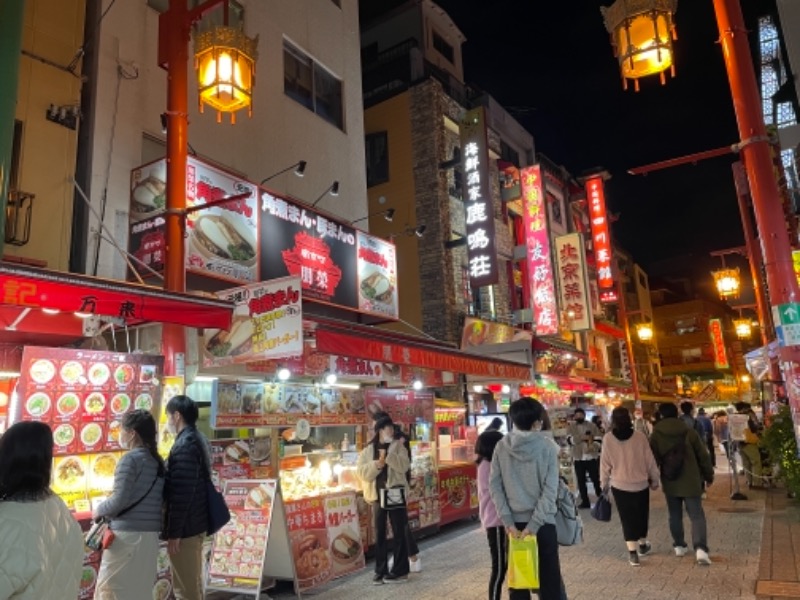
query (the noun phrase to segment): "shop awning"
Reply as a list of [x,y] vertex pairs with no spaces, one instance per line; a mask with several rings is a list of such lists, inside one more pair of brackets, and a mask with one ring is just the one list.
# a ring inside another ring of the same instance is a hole
[[538,336],[533,339],[533,351],[555,351],[563,353],[569,353],[575,356],[586,356],[586,353],[580,350],[572,344],[560,338],[552,336]]
[[46,339],[51,342],[84,337],[84,318],[93,315],[115,318],[128,325],[134,325],[149,322],[171,323],[196,328],[230,328],[233,304],[212,298],[166,292],[159,288],[8,263],[0,261],[0,342],[13,343],[41,343]]
[[589,380],[579,377],[564,375],[559,375],[541,374],[541,380],[543,384],[551,383],[557,385],[559,389],[566,391],[583,393],[594,392],[597,387],[595,383]]
[[597,331],[618,339],[625,340],[625,330],[612,323],[595,319],[594,328]]
[[530,380],[532,376],[530,365],[479,356],[458,350],[444,343],[368,326],[360,325],[308,315],[305,319],[315,325],[316,351],[414,367],[494,378],[498,380]]

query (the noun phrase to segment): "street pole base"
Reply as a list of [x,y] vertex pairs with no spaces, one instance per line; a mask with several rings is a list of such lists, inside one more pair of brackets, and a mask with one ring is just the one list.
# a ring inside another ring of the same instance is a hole
[[734,492],[730,497],[731,500],[748,500],[747,496],[739,492]]

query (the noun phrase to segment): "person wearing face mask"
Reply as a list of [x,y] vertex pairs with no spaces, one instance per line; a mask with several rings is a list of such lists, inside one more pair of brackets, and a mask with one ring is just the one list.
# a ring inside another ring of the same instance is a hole
[[128,451],[118,462],[114,475],[114,487],[110,497],[96,507],[93,517],[97,520],[104,518],[109,519],[114,538],[111,546],[104,550],[94,596],[94,600],[140,600],[150,595],[156,576],[158,548],[158,537],[162,524],[162,504],[165,470],[164,462],[157,452],[156,441],[156,424],[152,415],[146,410],[136,410],[124,416],[119,437],[120,446]]
[[581,408],[577,408],[574,413],[572,422],[569,426],[567,439],[568,443],[572,448],[573,460],[581,501],[579,508],[590,508],[590,504],[586,480],[588,475],[592,482],[596,496],[600,496],[601,490],[599,478],[599,445],[594,442],[599,438],[600,433],[596,425],[590,421],[586,421],[585,411]]
[[170,399],[166,406],[167,426],[176,437],[167,461],[167,478],[164,497],[166,506],[163,536],[167,539],[173,578],[173,589],[177,600],[201,600],[203,596],[203,572],[202,547],[209,526],[206,482],[210,479],[210,446],[206,438],[196,428],[199,411],[194,401],[187,396],[179,395]]
[[649,439],[652,432],[652,424],[644,418],[642,409],[636,408],[634,412],[633,429],[642,433]]
[[360,453],[357,464],[357,474],[362,483],[364,498],[373,508],[376,535],[375,546],[375,574],[372,583],[379,585],[386,583],[403,583],[407,581],[410,567],[406,535],[395,535],[393,541],[393,565],[389,571],[387,556],[387,519],[391,522],[392,530],[396,532],[404,532],[408,521],[407,508],[403,507],[388,509],[383,508],[379,502],[381,489],[403,487],[408,495],[408,481],[406,475],[410,467],[410,455],[400,439],[395,439],[393,422],[388,415],[378,418],[374,426],[375,436]]

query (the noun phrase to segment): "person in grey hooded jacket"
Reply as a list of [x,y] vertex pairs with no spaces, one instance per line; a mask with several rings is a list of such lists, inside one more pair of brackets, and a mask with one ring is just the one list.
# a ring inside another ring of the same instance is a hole
[[[540,431],[545,413],[543,406],[533,398],[523,397],[512,403],[508,412],[514,426],[510,434],[497,444],[492,462],[490,477],[490,494],[502,522],[510,537],[523,537],[529,534],[536,535],[539,557],[540,600],[559,600],[565,596],[561,575],[555,521],[559,471],[558,460],[558,447],[552,439]],[[510,600],[530,599],[530,591],[511,589]]]

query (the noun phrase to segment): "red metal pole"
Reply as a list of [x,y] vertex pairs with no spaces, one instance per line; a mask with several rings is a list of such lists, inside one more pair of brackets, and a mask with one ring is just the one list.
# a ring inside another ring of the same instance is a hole
[[[186,187],[188,120],[188,52],[191,22],[186,0],[170,0],[168,10],[159,17],[159,61],[167,71],[167,154],[166,219],[166,243],[164,281],[165,290],[173,292],[185,292],[186,287],[185,272],[185,218],[183,211],[186,206]],[[164,323],[163,327],[162,348],[165,358],[165,375],[182,375],[185,362],[185,335],[183,327]]]
[[[729,79],[741,142],[741,151],[750,185],[757,228],[760,235],[769,296],[772,307],[800,300],[800,290],[792,267],[790,243],[776,179],[773,170],[771,151],[761,110],[761,102],[741,7],[738,0],[714,0],[714,4],[724,59]],[[780,349],[781,367],[795,423],[800,423],[800,356],[795,346]]]

